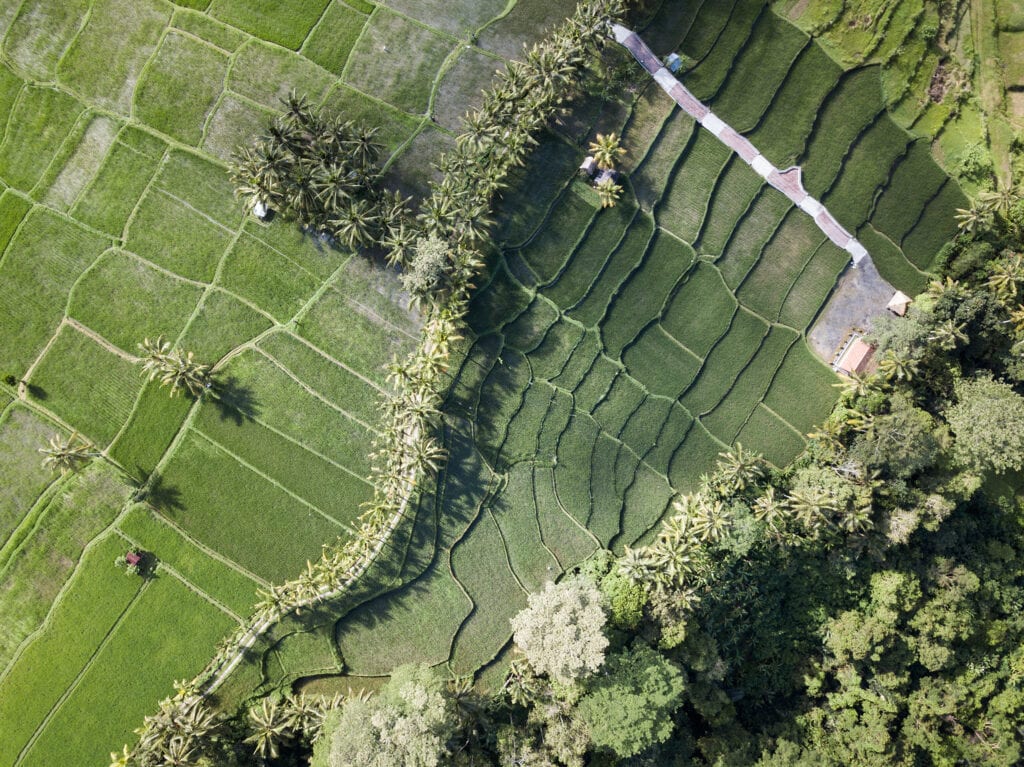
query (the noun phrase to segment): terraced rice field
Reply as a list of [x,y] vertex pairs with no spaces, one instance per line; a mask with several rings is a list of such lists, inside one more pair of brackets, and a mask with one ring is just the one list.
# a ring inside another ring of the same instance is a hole
[[[811,221],[677,109],[654,84],[634,100],[605,108],[597,127],[623,131],[630,192],[614,209],[598,210],[592,191],[574,177],[582,152],[556,135],[547,136],[500,210],[502,253],[472,305],[470,337],[447,402],[446,440],[451,456],[435,494],[425,500],[367,586],[313,617],[282,626],[257,664],[250,664],[224,692],[229,699],[295,679],[294,666],[282,673],[272,659],[305,631],[335,641],[350,673],[359,677],[385,675],[396,662],[420,659],[461,675],[479,672],[486,685],[499,678],[509,640],[508,621],[537,585],[554,578],[599,546],[619,551],[648,537],[676,493],[692,489],[722,451],[738,440],[783,467],[803,449],[806,435],[828,412],[836,396],[834,374],[810,351],[805,338],[848,260]],[[920,287],[962,196],[913,137],[897,128],[883,109],[877,66],[844,72],[796,31],[755,1],[668,5],[644,34],[660,54],[677,48],[698,62],[683,83],[693,83],[722,118],[741,127],[774,164],[803,164],[805,183],[851,231],[871,234],[872,256],[893,285],[911,292]],[[775,51],[778,42],[785,61],[757,69],[746,50]],[[756,97],[743,99],[743,84],[757,72]],[[307,682],[322,690],[329,680],[313,676]]]
[[[250,611],[258,587],[293,576],[328,543],[349,534],[369,490],[367,449],[376,425],[385,363],[413,347],[419,325],[393,273],[303,235],[291,225],[247,220],[227,178],[226,162],[235,147],[261,129],[292,88],[352,118],[378,126],[387,150],[389,182],[414,193],[426,188],[430,164],[452,140],[451,128],[505,59],[544,33],[543,21],[567,14],[573,3],[421,2],[191,0],[29,0],[0,7],[0,372],[26,384],[0,384],[0,588],[0,765],[102,764],[180,678],[190,678],[206,664],[217,641]],[[136,363],[137,343],[162,334],[215,365],[226,383],[224,397],[196,405],[144,381]],[[103,454],[79,475],[58,480],[40,467],[38,450],[53,434],[77,431]],[[132,544],[161,559],[155,581],[127,578],[111,565]],[[290,666],[337,672],[339,659],[299,641]]]
[[[246,220],[226,180],[224,161],[292,89],[380,127],[390,152],[388,179],[412,192],[423,190],[460,114],[498,66],[573,5],[536,0],[429,2],[193,2],[182,8],[156,0],[28,0],[0,17],[0,182],[0,367],[28,385],[0,386],[0,615],[13,616],[0,643],[0,766],[98,762],[122,742],[172,683],[201,669],[218,637],[246,613],[256,587],[294,575],[327,542],[348,534],[370,489],[364,480],[385,362],[413,346],[417,326],[393,275],[282,226]],[[803,341],[846,258],[653,88],[604,106],[592,98],[548,133],[499,210],[501,252],[473,302],[470,337],[453,370],[444,437],[452,456],[433,494],[423,499],[361,587],[320,611],[295,616],[273,632],[221,692],[225,708],[256,692],[297,680],[325,690],[339,670],[374,678],[402,662],[422,660],[494,681],[509,636],[508,621],[532,591],[602,545],[619,550],[649,535],[675,493],[691,488],[727,446],[737,439],[781,466],[791,460],[834,399],[833,376]],[[647,37],[659,53],[679,48],[697,63],[685,80],[778,164],[802,163],[808,187],[870,248],[885,276],[907,291],[919,286],[962,198],[911,138],[895,128],[883,110],[876,68],[842,71],[759,1],[667,3]],[[216,364],[228,386],[221,402],[173,399],[138,376],[136,343],[162,333]],[[573,179],[581,141],[595,129],[624,132],[629,189],[619,207],[599,212],[592,191]],[[75,429],[104,452],[80,475],[57,480],[39,468],[37,449],[53,434]],[[162,562],[155,581],[124,578],[109,562],[131,544],[152,550]],[[400,69],[381,65],[394,51],[403,56]]]

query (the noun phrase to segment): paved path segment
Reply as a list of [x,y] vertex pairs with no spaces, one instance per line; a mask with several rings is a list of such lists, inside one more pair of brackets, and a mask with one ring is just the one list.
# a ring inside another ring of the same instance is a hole
[[635,32],[615,23],[612,28],[616,41],[627,49],[681,108],[737,154],[770,185],[787,196],[796,206],[813,218],[817,225],[834,244],[849,253],[855,266],[869,258],[868,250],[843,228],[823,204],[809,195],[802,185],[800,166],[795,166],[780,171],[761,154],[752,143],[718,117],[679,82]]

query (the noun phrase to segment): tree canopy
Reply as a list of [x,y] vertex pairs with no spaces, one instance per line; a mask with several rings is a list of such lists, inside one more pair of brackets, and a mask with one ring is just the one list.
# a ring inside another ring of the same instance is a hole
[[548,581],[543,591],[531,594],[528,599],[528,606],[511,620],[515,644],[524,654],[534,670],[564,684],[569,684],[597,670],[603,662],[608,641],[603,632],[606,616],[601,604],[601,594],[593,584],[581,579],[570,579],[557,584]]
[[435,767],[441,763],[456,725],[453,705],[438,676],[428,668],[421,666],[403,666],[394,671],[389,682],[376,697],[367,699],[356,697],[349,698],[340,709],[328,715],[324,722],[320,739],[316,742],[312,766],[317,767],[392,767],[399,764],[408,767]]

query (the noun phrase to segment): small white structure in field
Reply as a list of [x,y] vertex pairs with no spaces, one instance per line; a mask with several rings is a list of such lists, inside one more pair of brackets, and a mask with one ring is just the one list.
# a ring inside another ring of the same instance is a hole
[[261,200],[257,200],[253,206],[252,211],[255,216],[260,219],[265,219],[269,211],[265,203]]
[[886,308],[894,314],[901,317],[905,315],[909,305],[913,300],[901,291],[897,291],[888,303]]
[[665,64],[669,71],[673,73],[678,72],[682,65],[682,58],[676,53],[671,53],[665,60]]
[[599,184],[607,179],[614,183],[618,181],[619,173],[614,169],[602,169],[594,180],[595,184]]
[[586,175],[589,179],[593,177],[597,169],[597,163],[594,157],[590,156],[587,156],[579,168],[580,175]]

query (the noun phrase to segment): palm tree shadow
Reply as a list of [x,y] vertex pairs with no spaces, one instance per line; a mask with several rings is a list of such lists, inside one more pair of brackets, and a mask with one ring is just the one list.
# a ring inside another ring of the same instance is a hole
[[157,472],[153,472],[148,482],[139,489],[135,496],[135,500],[146,503],[158,511],[172,513],[183,508],[181,500],[181,492],[175,487],[167,484],[163,477]]
[[214,390],[214,396],[209,399],[216,408],[222,420],[231,420],[240,427],[246,420],[252,420],[258,416],[260,411],[252,390],[232,376],[218,382]]

